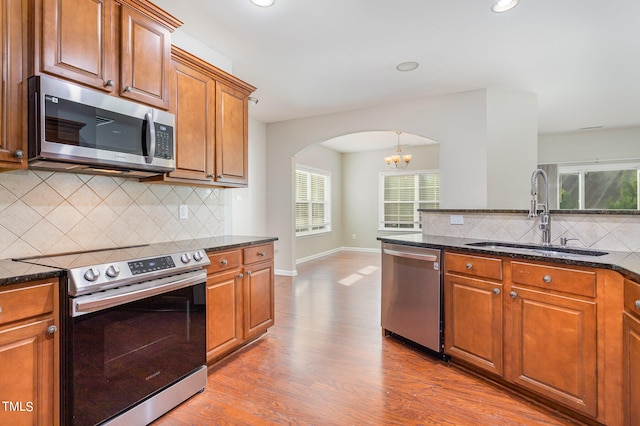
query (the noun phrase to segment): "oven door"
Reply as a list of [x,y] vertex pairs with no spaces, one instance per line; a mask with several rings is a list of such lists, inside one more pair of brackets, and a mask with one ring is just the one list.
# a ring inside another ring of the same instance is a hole
[[142,292],[123,304],[106,303],[107,308],[68,318],[66,341],[66,392],[68,424],[81,425],[94,425],[105,421],[131,408],[204,365],[206,361],[205,272],[201,271],[204,275],[199,283],[146,297]]

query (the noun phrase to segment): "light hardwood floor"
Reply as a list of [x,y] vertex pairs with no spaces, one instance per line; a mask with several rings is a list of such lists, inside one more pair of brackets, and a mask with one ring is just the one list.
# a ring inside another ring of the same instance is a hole
[[296,278],[276,277],[276,320],[269,332],[251,345],[229,356],[211,368],[206,389],[155,422],[156,426],[183,425],[254,425],[277,424],[308,425],[564,425],[572,423],[505,390],[429,356],[423,352],[392,337],[383,338],[380,327],[380,255],[375,253],[342,252],[299,265]]

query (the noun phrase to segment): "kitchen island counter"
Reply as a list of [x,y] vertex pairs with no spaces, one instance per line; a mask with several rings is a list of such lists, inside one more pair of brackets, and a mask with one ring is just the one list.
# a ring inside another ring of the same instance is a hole
[[[607,251],[608,254],[600,256],[585,256],[570,254],[559,256],[555,253],[524,252],[516,248],[512,249],[508,247],[481,247],[468,245],[475,243],[479,243],[487,240],[415,234],[405,234],[392,236],[383,236],[376,238],[383,243],[388,243],[447,250],[462,251],[472,253],[542,261],[548,262],[613,270],[632,280],[640,281],[640,253],[619,251]],[[573,248],[567,245],[567,249]],[[583,247],[572,247],[578,249]]]

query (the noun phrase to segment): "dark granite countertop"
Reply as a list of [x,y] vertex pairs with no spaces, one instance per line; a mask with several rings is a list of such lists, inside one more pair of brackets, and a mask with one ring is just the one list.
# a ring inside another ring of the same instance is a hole
[[484,241],[475,239],[437,236],[418,234],[406,234],[393,236],[383,236],[376,238],[384,243],[391,243],[419,247],[437,248],[445,250],[452,250],[478,254],[493,255],[571,265],[584,266],[614,270],[635,281],[640,281],[640,253],[632,252],[619,252],[603,250],[609,253],[602,256],[588,256],[572,254],[565,254],[559,255],[555,253],[524,252],[516,248],[512,249],[508,247],[480,247],[467,245]]
[[9,259],[0,260],[0,286],[16,284],[44,279],[56,278],[63,275],[63,271],[54,268],[13,261]]
[[[242,236],[229,235],[223,236],[152,244],[145,247],[149,253],[176,252],[183,250],[203,249],[208,252],[233,249],[277,241],[278,237]],[[26,282],[63,276],[64,270],[11,259],[0,260],[0,286],[22,283]]]
[[[465,213],[472,214],[521,214],[526,217],[529,212],[528,210],[518,209],[418,209],[419,212],[426,213],[452,213],[461,214]],[[565,209],[561,210],[553,209],[548,212],[554,215],[560,214],[561,215],[634,215],[636,216],[640,215],[640,210],[569,210]]]

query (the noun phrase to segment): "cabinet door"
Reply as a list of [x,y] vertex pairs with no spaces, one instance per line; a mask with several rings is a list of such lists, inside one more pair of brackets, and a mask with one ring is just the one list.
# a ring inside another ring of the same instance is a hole
[[8,328],[0,329],[0,365],[3,366],[0,376],[0,424],[7,425],[46,425],[59,424],[54,414],[54,337],[46,333],[47,328],[55,323],[52,319],[44,320],[15,326]]
[[539,394],[573,409],[594,417],[597,415],[597,365],[596,360],[597,346],[596,302],[540,292],[514,286],[510,293],[511,331],[507,347],[513,357],[507,379]]
[[624,403],[625,425],[635,425],[640,424],[640,321],[627,313],[624,313],[624,358],[624,393],[625,399]]
[[113,92],[116,78],[114,61],[117,56],[114,51],[113,30],[112,25],[113,5],[112,0],[42,0],[42,71],[79,82],[107,92]]
[[240,269],[228,272],[209,276],[207,282],[207,363],[239,345],[243,341],[242,312],[242,283]]
[[502,284],[445,274],[445,293],[444,300],[448,302],[445,308],[445,352],[452,356],[465,361],[500,376],[503,374],[503,313]]
[[246,186],[248,179],[247,167],[248,161],[248,96],[244,93],[220,82],[216,83],[216,145],[215,174],[216,182],[238,186]]
[[244,288],[244,337],[247,339],[265,332],[274,322],[274,276],[273,263],[261,263],[245,269]]
[[23,132],[25,121],[22,116],[23,106],[21,86],[23,70],[22,53],[23,27],[22,23],[23,1],[19,0],[0,0],[0,48],[2,49],[1,68],[3,83],[0,87],[0,169],[12,169],[23,168],[27,166],[26,151],[26,132]]
[[121,76],[120,95],[141,102],[163,109],[169,109],[169,99],[166,81],[169,74],[170,66],[171,32],[165,27],[142,14],[123,5],[121,9]]
[[169,173],[170,177],[198,180],[212,183],[214,148],[214,134],[215,82],[207,75],[182,63],[174,62],[171,76],[173,92],[170,110],[176,115],[176,171]]

